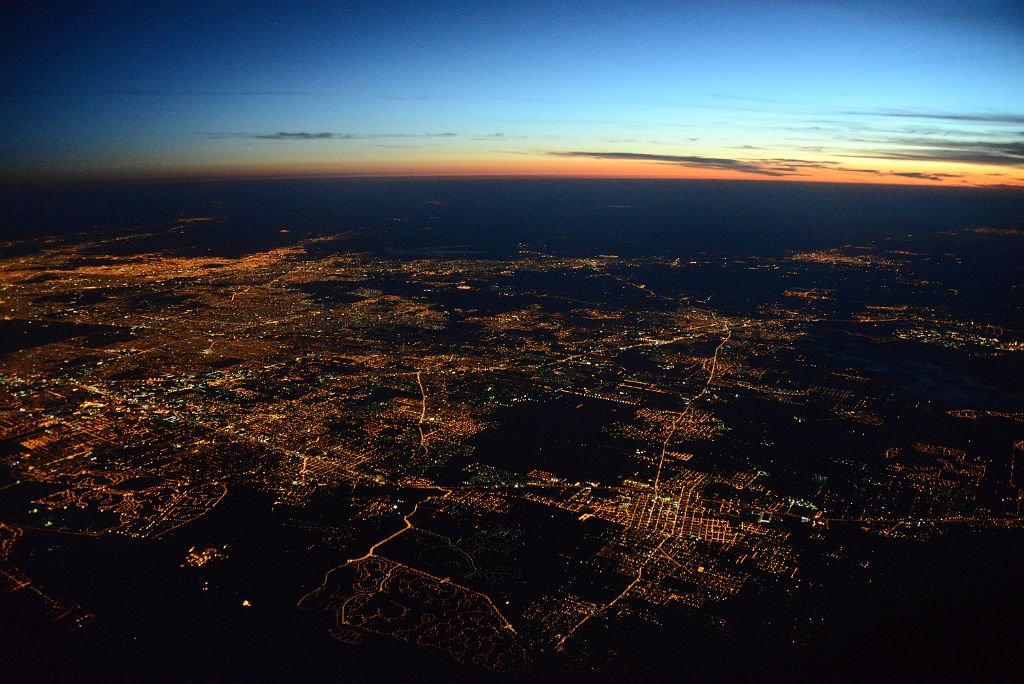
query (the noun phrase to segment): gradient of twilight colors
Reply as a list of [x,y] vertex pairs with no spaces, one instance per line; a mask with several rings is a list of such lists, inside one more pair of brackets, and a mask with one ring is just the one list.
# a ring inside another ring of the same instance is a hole
[[728,2],[532,3],[528,2],[336,3],[267,2],[143,3],[6,3],[0,13],[8,35],[2,49],[0,171],[4,179],[153,178],[363,175],[469,175],[727,178],[967,185],[1024,185],[1024,6],[1018,1],[904,2]]

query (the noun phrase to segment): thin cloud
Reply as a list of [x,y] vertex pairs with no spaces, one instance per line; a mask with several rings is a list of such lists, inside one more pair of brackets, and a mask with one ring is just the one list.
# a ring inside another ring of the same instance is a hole
[[881,110],[865,110],[844,112],[844,114],[855,116],[887,117],[896,118],[986,123],[1009,124],[1015,125],[1024,124],[1024,115],[1007,113],[967,113],[945,112],[933,112],[895,109],[883,109]]
[[441,101],[464,102],[506,102],[552,104],[567,104],[566,100],[539,98],[507,97],[479,97],[457,96],[423,95],[385,95],[376,95],[378,99],[390,101],[405,102],[428,102]]
[[1024,167],[1024,155],[981,149],[934,147],[930,148],[899,150],[873,150],[858,154],[846,154],[838,155],[847,158],[860,158],[913,161],[942,162],[987,165]]
[[322,132],[288,131],[279,131],[272,133],[207,132],[202,134],[211,139],[238,139],[261,140],[301,141],[316,140],[370,140],[404,138],[421,138],[456,137],[457,133],[451,132],[427,133],[419,134],[397,133],[364,134],[348,133]]
[[1008,166],[1024,166],[1024,143],[1003,141],[983,141],[910,139],[898,141],[904,145],[914,149],[901,151],[902,154],[938,160]]
[[312,132],[277,132],[270,134],[256,134],[248,137],[255,139],[288,140],[319,140],[336,138],[336,134],[328,132],[310,133]]
[[[933,136],[919,137],[850,137],[845,142],[872,146],[868,148],[834,150],[836,155],[843,158],[856,158],[958,163],[1003,166],[1024,167],[1024,143],[1010,140],[966,140],[962,138],[948,137],[944,134],[940,137]],[[800,148],[809,151],[821,152],[823,148]]]
[[877,143],[913,147],[959,150],[979,150],[1007,156],[1024,158],[1024,143],[1011,141],[982,141],[944,138],[926,137],[909,138],[902,137],[898,138],[866,139],[851,138],[851,142]]
[[531,139],[539,137],[546,137],[551,138],[560,136],[539,136],[512,134],[507,134],[503,132],[496,132],[485,134],[476,134],[468,138],[469,140],[476,141],[494,142],[516,140],[522,140]]
[[249,97],[272,96],[317,96],[314,92],[287,90],[204,90],[175,90],[132,88],[115,89],[93,88],[79,89],[75,88],[67,89],[44,89],[35,89],[15,90],[10,93],[16,95],[39,96],[99,96],[122,97],[209,97],[230,96]]

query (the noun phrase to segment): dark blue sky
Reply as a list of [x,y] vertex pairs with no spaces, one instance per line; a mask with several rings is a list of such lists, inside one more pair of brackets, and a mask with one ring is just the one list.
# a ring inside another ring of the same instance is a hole
[[1024,175],[1024,11],[1020,2],[715,3],[292,3],[12,3],[4,7],[2,144],[0,158],[5,175],[419,173],[545,173],[575,175],[664,175],[989,183],[1020,182]]

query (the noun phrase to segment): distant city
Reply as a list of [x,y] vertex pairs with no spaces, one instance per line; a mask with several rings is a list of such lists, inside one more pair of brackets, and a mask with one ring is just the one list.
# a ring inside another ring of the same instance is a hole
[[[692,674],[706,678],[779,677],[798,659],[804,675],[826,665],[853,678],[880,670],[909,678],[976,673],[980,682],[1009,668],[1021,593],[1013,588],[1024,544],[1024,362],[1024,233],[1014,225],[937,225],[929,231],[865,230],[772,238],[772,249],[743,250],[750,240],[691,241],[683,230],[648,248],[634,204],[674,186],[603,185],[585,195],[606,219],[605,233],[493,234],[478,241],[452,241],[452,224],[472,233],[478,213],[460,214],[459,196],[482,189],[474,180],[430,185],[393,181],[395,192],[416,199],[382,206],[376,223],[316,230],[273,221],[250,232],[219,203],[207,214],[11,239],[0,247],[0,606],[16,631],[3,665],[14,682],[46,672],[75,680],[403,680],[552,678],[645,681]],[[756,220],[736,233],[759,232]]]

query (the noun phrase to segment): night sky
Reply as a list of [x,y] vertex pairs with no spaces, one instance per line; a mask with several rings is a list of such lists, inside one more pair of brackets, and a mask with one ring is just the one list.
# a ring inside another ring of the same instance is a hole
[[965,185],[1024,183],[1024,7],[1019,1],[814,3],[808,2],[619,3],[503,2],[357,3],[209,2],[166,3],[3,3],[0,175],[3,179],[155,178],[350,175],[466,175],[731,178]]

